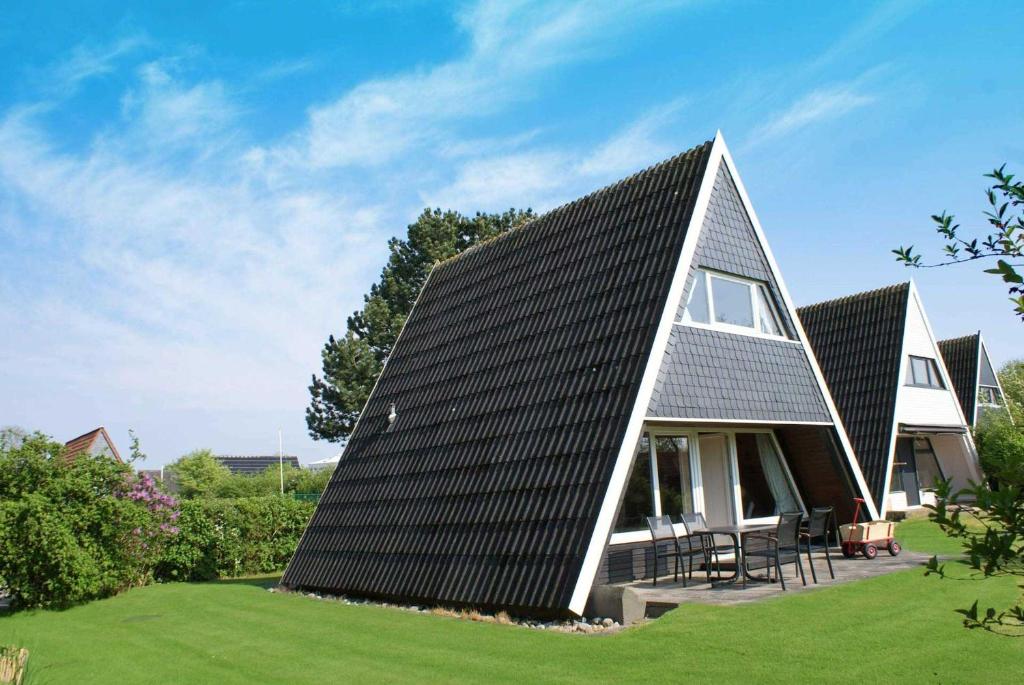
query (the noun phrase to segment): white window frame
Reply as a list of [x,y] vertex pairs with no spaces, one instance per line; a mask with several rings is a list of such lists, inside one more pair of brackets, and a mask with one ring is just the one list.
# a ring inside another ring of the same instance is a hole
[[[1005,405],[998,400],[1002,400],[1002,395],[998,387],[984,384],[979,384],[978,402],[981,406],[989,408],[1001,408]],[[997,401],[993,403],[986,401],[981,401],[982,390],[986,390],[991,391],[992,395]]]
[[[770,290],[766,283],[700,267],[696,272],[695,278],[703,278],[706,296],[709,322],[705,323],[692,320],[689,314],[689,299],[686,303],[681,320],[674,324],[709,330],[715,330],[749,336],[796,343],[799,344],[799,340],[794,340],[787,335],[785,322],[770,296]],[[750,327],[736,325],[716,321],[713,284],[712,277],[744,285],[748,290],[754,326]],[[779,335],[762,330],[759,312],[758,291],[763,286],[768,297],[766,302],[783,334]],[[689,293],[693,294],[693,285]]]
[[[946,384],[941,372],[936,358],[913,354],[909,354],[907,361],[907,372],[910,374],[911,382],[907,382],[906,376],[903,383],[908,387],[937,390],[948,390]],[[926,362],[926,375],[929,377],[934,377],[939,385],[933,385],[929,383],[922,384],[917,382],[914,378],[914,360],[920,360]]]
[[[733,520],[739,525],[777,524],[779,516],[748,518],[743,517],[742,491],[739,479],[736,433],[770,435],[774,447],[781,460],[785,475],[803,514],[807,515],[806,506],[797,487],[784,452],[773,429],[748,427],[723,429],[719,426],[675,427],[645,426],[641,435],[647,437],[650,451],[651,482],[655,515],[660,516],[662,512],[660,486],[657,468],[656,438],[686,436],[688,441],[693,506],[696,512],[706,513],[703,488],[703,478],[700,466],[699,435],[704,434],[725,435],[729,474],[733,492]],[[608,544],[615,545],[647,541],[651,539],[649,529],[612,533]],[[681,524],[673,524],[677,535],[685,535],[685,527]]]

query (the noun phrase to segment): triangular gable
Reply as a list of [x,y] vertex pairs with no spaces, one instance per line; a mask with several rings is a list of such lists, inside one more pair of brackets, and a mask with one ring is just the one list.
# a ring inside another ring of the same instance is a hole
[[[898,381],[896,416],[886,473],[886,486],[890,481],[896,456],[896,432],[900,424],[946,426],[953,426],[964,430],[964,439],[968,450],[966,468],[970,480],[981,483],[982,477],[972,434],[967,429],[970,425],[959,401],[954,386],[915,283],[910,281],[905,330]],[[908,386],[905,381],[910,354],[935,360],[944,389],[925,389]],[[887,496],[881,503],[882,515],[888,510],[889,503]]]
[[123,462],[106,429],[102,426],[98,428],[81,435],[65,443],[64,457],[65,461],[70,462],[82,454],[113,457],[117,462]]
[[1001,388],[997,374],[991,362],[984,342],[980,341],[979,350],[980,348],[979,371],[979,385],[993,387]]
[[811,356],[796,336],[793,323],[794,315],[786,306],[780,288],[727,166],[722,164],[717,172],[708,208],[687,277],[687,285],[675,316],[676,323],[681,321],[698,268],[729,274],[765,283],[790,339],[786,340],[730,334],[715,329],[680,325],[673,326],[655,390],[648,411],[650,417],[684,419],[711,419],[833,424],[832,418],[811,366]]
[[[673,364],[673,352],[670,348],[676,319],[696,266],[695,256],[702,241],[703,229],[717,186],[720,191],[716,200],[735,217],[723,231],[723,236],[705,239],[703,245],[717,246],[729,241],[725,234],[745,235],[734,227],[736,215],[740,215],[740,224],[752,228],[756,239],[756,249],[741,239],[736,252],[756,269],[760,266],[763,279],[773,284],[775,296],[781,298],[780,310],[784,311],[814,376],[817,386],[816,397],[824,400],[830,421],[841,444],[843,459],[856,488],[865,499],[868,516],[877,517],[878,511],[839,416],[821,370],[812,354],[806,333],[795,314],[796,310],[725,142],[719,132],[714,141],[687,234],[662,316],[621,450],[570,605],[575,613],[581,613],[596,576],[600,558],[606,548],[617,508],[622,498],[641,432],[649,409],[664,401],[666,391],[663,384],[659,392],[658,386],[662,368],[667,364]],[[713,255],[719,262],[726,265],[727,249],[719,249]],[[720,215],[712,214],[712,221],[719,221]],[[738,195],[740,206],[734,205]]]

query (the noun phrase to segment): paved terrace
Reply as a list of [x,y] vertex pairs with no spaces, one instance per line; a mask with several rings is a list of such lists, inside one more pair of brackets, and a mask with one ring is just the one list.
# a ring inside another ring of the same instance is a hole
[[[729,605],[746,603],[784,595],[805,592],[909,569],[921,568],[932,555],[903,551],[898,557],[892,557],[882,549],[875,560],[869,560],[859,555],[851,559],[844,559],[838,549],[831,556],[836,579],[830,577],[824,553],[814,554],[814,564],[819,583],[814,585],[805,555],[803,563],[808,585],[804,587],[793,564],[787,564],[784,569],[787,590],[783,591],[779,583],[748,580],[745,586],[742,582],[714,581],[708,584],[702,571],[695,570],[693,579],[685,588],[681,582],[673,582],[672,573],[660,578],[656,587],[650,579],[603,587],[605,599],[602,615],[610,615],[628,624],[644,618],[655,618],[684,603],[698,603],[718,605]],[[756,576],[763,575],[763,570],[751,571]],[[614,603],[619,611],[613,610],[607,602]],[[722,571],[727,576],[733,572],[728,568]]]

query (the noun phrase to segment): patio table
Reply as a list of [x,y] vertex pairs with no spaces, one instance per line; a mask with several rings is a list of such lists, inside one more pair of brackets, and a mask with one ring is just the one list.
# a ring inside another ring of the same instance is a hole
[[722,578],[721,582],[735,582],[742,578],[745,586],[747,578],[758,579],[747,573],[742,547],[742,536],[753,533],[773,531],[777,528],[776,524],[746,524],[744,525],[731,525],[709,526],[705,528],[692,530],[692,534],[725,535],[732,539],[735,552],[736,564],[736,572],[730,577]]

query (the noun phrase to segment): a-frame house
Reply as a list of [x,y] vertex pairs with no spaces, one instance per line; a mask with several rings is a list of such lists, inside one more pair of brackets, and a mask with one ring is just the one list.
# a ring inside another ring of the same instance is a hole
[[914,509],[934,501],[934,484],[937,478],[951,479],[954,488],[966,487],[969,480],[980,481],[980,468],[973,440],[915,284],[911,281],[800,308],[798,313],[837,406],[861,468],[882,515]]
[[774,259],[721,136],[434,266],[283,578],[284,586],[412,602],[501,609],[527,615],[581,615],[593,586],[651,575],[644,516],[702,510],[712,523],[771,522],[782,512],[834,503],[848,519],[852,497],[867,496],[870,515],[877,514]]
[[1009,410],[1006,404],[1001,384],[988,354],[981,331],[970,335],[939,341],[938,345],[955,389],[963,412],[972,427],[977,426],[980,419],[990,412],[1002,414],[1009,418]]

